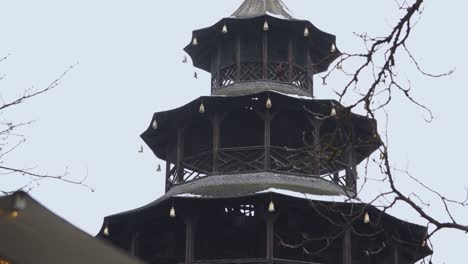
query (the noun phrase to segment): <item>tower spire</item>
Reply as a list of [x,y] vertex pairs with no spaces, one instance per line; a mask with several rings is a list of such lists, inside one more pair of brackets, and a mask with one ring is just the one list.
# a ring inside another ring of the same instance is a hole
[[286,19],[294,19],[290,11],[284,3],[280,0],[245,0],[241,6],[232,14],[232,17],[241,18],[249,18],[262,16],[267,15],[275,16],[276,17]]

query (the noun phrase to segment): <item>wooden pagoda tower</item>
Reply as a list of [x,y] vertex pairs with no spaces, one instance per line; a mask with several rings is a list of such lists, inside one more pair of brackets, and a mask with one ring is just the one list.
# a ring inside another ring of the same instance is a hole
[[357,166],[381,146],[375,121],[348,111],[335,100],[323,100],[314,98],[313,76],[328,69],[329,65],[340,56],[334,36],[320,30],[308,21],[293,18],[281,0],[245,0],[236,12],[210,27],[194,31],[190,43],[185,49],[192,59],[194,66],[211,73],[211,95],[201,97],[179,108],[154,114],[149,127],[141,136],[157,157],[166,161],[166,193],[157,200],[138,209],[107,217],[98,236],[125,250],[148,263],[280,263],[284,264],[307,263],[357,264],[362,263],[396,264],[416,262],[431,253],[425,242],[427,228],[400,220],[360,201],[356,196]]

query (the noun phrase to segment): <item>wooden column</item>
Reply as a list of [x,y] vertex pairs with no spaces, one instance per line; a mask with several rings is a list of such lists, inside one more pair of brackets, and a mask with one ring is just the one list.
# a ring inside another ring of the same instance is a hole
[[356,161],[354,155],[354,149],[353,145],[350,145],[348,149],[348,167],[346,170],[346,184],[348,188],[353,190],[356,191],[357,179],[357,166]]
[[215,86],[213,90],[212,88],[212,94],[215,88],[219,88],[221,87],[221,69],[222,51],[222,41],[220,41],[218,42],[217,59],[217,64],[216,83],[216,87]]
[[212,172],[214,173],[218,172],[218,162],[220,143],[220,129],[222,118],[222,117],[219,113],[215,113],[212,117],[213,135],[213,165]]
[[268,61],[268,34],[265,30],[262,35],[262,72],[263,78],[264,80],[268,79],[267,73]]
[[293,69],[294,51],[294,43],[293,39],[291,35],[289,35],[288,50],[288,78],[289,82],[292,82],[293,80]]
[[400,254],[398,245],[394,244],[393,247],[393,264],[400,264]]
[[[169,190],[169,179],[171,175],[170,174],[171,169],[170,166],[171,168],[171,163],[168,161],[166,161],[166,184],[165,191],[168,192]],[[166,158],[167,160],[167,157]]]
[[351,230],[348,228],[347,228],[344,233],[342,250],[343,260],[342,264],[352,264],[352,251]]
[[310,92],[311,97],[314,97],[314,90],[312,78],[313,74],[311,61],[310,54],[310,49],[308,48],[306,48],[306,70],[307,86]]
[[186,230],[186,243],[185,258],[185,262],[186,264],[190,264],[194,262],[194,252],[195,232],[194,233],[195,225],[195,218],[191,217],[187,217],[185,220]]
[[266,227],[267,237],[266,250],[267,254],[266,259],[267,257],[267,263],[268,263],[272,264],[274,259],[274,226],[275,218],[277,218],[273,215],[271,214],[266,216]]
[[271,151],[271,123],[272,117],[271,113],[267,110],[264,115],[264,142],[265,150],[264,169],[268,171],[271,167],[270,161]]
[[320,129],[322,124],[322,120],[312,119],[308,119],[310,120],[313,127],[313,132],[314,140],[313,144],[314,152],[314,162],[315,164],[314,169],[314,176],[320,177],[321,166],[320,153],[321,153],[320,140]]
[[335,184],[339,184],[339,172],[335,172],[334,174],[333,172],[333,181]]
[[133,232],[131,235],[130,255],[134,257],[138,257],[138,243],[139,233],[137,232]]
[[239,82],[241,78],[241,43],[240,34],[239,32],[236,36],[236,46],[235,44],[236,52],[236,78]]
[[176,162],[177,176],[177,183],[179,183],[183,182],[184,170],[183,163],[184,153],[184,129],[180,127],[177,131],[177,158]]

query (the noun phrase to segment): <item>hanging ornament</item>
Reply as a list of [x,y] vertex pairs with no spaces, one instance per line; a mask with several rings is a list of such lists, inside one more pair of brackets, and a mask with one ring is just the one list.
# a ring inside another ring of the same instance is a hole
[[337,115],[337,111],[335,107],[332,107],[330,115],[333,117],[335,117]]
[[326,78],[327,77],[322,78],[323,80],[322,85],[325,86],[327,85]]
[[158,124],[156,119],[155,120],[154,119],[152,123],[152,127],[154,130],[158,129]]
[[175,218],[176,216],[176,212],[174,206],[172,206],[170,210],[169,215],[171,218]]
[[108,226],[106,225],[103,232],[104,236],[109,236],[110,234]]
[[272,200],[271,200],[268,207],[268,211],[271,213],[274,213],[275,211],[275,206]]
[[269,30],[269,26],[268,21],[265,21],[263,26],[263,30],[266,31],[268,31]]
[[370,222],[370,216],[367,211],[364,216],[364,222],[365,224],[369,224]]
[[340,61],[339,63],[338,61],[337,68],[338,70],[342,70],[343,66],[342,68],[342,61]]
[[269,96],[266,102],[266,107],[267,109],[271,109],[272,107],[272,102]]
[[385,159],[386,155],[383,151],[380,155],[380,159],[383,160]]
[[159,164],[158,163],[156,171],[159,172],[161,172],[161,165]]
[[225,23],[222,29],[222,32],[223,34],[227,34],[228,32],[227,26]]
[[426,239],[425,241],[424,239],[421,246],[424,247],[428,246],[427,245]]
[[194,37],[192,43],[192,45],[197,46],[198,44],[198,42],[197,37]]
[[205,112],[205,108],[203,102],[202,102],[199,108],[199,112],[200,114],[204,114]]
[[308,27],[306,26],[304,30],[304,37],[309,37],[310,33]]
[[330,50],[332,53],[335,53],[337,49],[336,48],[335,42],[334,44],[333,42]]

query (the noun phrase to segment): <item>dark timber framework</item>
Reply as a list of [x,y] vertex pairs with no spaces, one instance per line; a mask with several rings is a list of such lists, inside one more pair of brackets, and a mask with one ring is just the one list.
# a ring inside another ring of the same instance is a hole
[[399,220],[374,207],[356,200],[358,179],[357,166],[371,155],[381,144],[375,120],[355,114],[335,100],[319,100],[314,98],[313,75],[327,70],[329,65],[341,55],[335,44],[335,37],[318,29],[308,21],[293,18],[280,0],[246,0],[235,13],[210,27],[194,31],[190,44],[184,49],[192,58],[194,66],[211,73],[211,96],[201,97],[177,109],[155,113],[147,130],[142,134],[142,138],[159,159],[166,160],[165,181],[166,194],[155,201],[138,209],[107,217],[99,236],[148,263],[169,264],[235,264],[239,263],[292,264],[405,264],[414,263],[431,253],[425,242],[427,228]]

